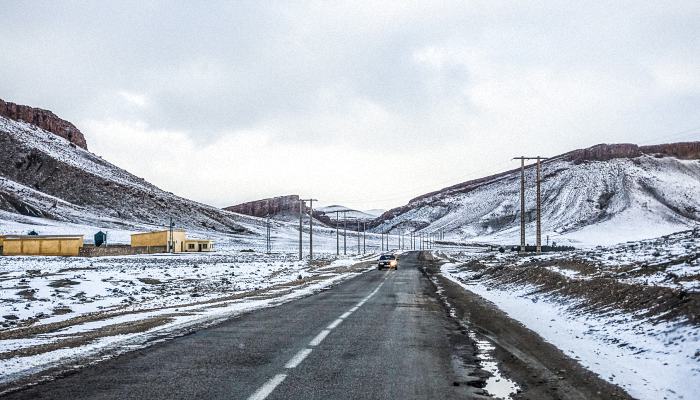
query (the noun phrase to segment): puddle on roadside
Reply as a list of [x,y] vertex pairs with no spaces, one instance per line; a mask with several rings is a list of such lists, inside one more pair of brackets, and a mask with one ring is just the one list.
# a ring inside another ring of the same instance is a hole
[[462,327],[466,329],[471,340],[475,343],[480,366],[484,370],[488,372],[491,376],[486,379],[486,384],[483,388],[490,395],[497,399],[505,400],[512,399],[512,396],[516,394],[520,388],[515,382],[503,376],[500,372],[497,361],[493,357],[492,353],[495,348],[492,343],[468,328],[469,323],[465,321],[461,321],[457,315],[455,308],[449,302],[445,297],[443,288],[435,278],[429,278],[436,285],[436,293],[447,308],[450,317],[456,320]]
[[492,374],[486,381],[486,385],[484,388],[488,393],[498,399],[511,399],[513,395],[517,393],[519,386],[513,381],[505,377],[501,374],[497,363],[493,357],[492,352],[495,348],[488,340],[481,338],[474,332],[470,330],[468,334],[477,347],[477,356],[483,369]]

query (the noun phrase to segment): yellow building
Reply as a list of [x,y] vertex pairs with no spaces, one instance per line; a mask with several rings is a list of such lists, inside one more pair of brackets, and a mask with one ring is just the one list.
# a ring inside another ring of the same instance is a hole
[[64,256],[77,256],[84,243],[83,235],[5,235],[0,238],[0,247],[2,247],[2,254],[7,256],[18,255]]
[[180,229],[176,229],[172,231],[172,238],[170,230],[166,230],[132,234],[131,237],[131,247],[146,247],[152,250],[151,252],[168,252],[172,248],[176,252],[181,252],[185,250],[186,235],[184,230]]
[[214,251],[214,243],[212,240],[200,239],[186,239],[185,242],[184,251],[189,252],[209,252]]
[[214,251],[214,241],[205,239],[188,239],[184,230],[180,229],[172,230],[172,238],[170,230],[165,230],[132,234],[131,237],[131,248],[140,248],[144,250],[148,253],[169,252],[172,245],[174,252],[207,252]]

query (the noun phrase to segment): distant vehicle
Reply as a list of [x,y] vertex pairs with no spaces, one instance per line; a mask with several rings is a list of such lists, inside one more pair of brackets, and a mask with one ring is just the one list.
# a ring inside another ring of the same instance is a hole
[[393,269],[397,269],[398,267],[398,260],[396,256],[392,254],[386,254],[379,257],[377,270],[381,270],[385,268]]

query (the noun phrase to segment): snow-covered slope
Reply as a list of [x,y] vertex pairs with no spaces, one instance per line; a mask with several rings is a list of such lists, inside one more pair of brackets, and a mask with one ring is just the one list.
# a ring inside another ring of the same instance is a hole
[[179,227],[218,231],[228,233],[242,233],[246,231],[244,224],[250,223],[253,219],[179,197],[169,192],[164,191],[116,166],[54,134],[27,123],[0,117],[0,211],[4,211],[3,219],[11,218],[19,221],[29,216],[70,223],[120,228],[148,225],[167,226],[171,217]]
[[374,216],[375,218],[378,217],[387,211],[384,209],[371,209],[369,210],[364,210],[363,212],[370,215]]
[[[655,237],[700,225],[700,163],[695,152],[700,143],[681,144],[693,150],[679,156],[649,152],[616,158],[598,157],[581,158],[577,156],[592,149],[576,151],[548,160],[542,164],[542,208],[543,242],[548,235],[553,242],[565,243],[604,244]],[[373,232],[399,231],[444,232],[445,240],[466,240],[473,239],[515,244],[519,242],[520,202],[520,170],[508,172],[458,185],[414,199],[405,206],[388,211],[374,222]],[[526,168],[526,199],[527,243],[534,243],[535,227],[535,167]],[[671,153],[674,145],[654,146],[652,150],[663,147],[665,153]]]
[[366,220],[367,221],[375,219],[379,215],[376,215],[361,211],[353,209],[340,205],[330,205],[332,206],[320,207],[315,210],[326,214],[334,220],[336,211],[341,213],[339,217],[342,221],[343,218],[354,219]]

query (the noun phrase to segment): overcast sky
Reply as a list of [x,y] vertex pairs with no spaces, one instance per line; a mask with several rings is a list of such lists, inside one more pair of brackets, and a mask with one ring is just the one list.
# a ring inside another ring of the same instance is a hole
[[362,209],[394,207],[428,191],[516,166],[515,155],[553,155],[599,143],[630,142],[644,144],[700,139],[700,1],[533,2],[465,1],[454,2],[304,1],[177,2],[140,1],[90,2],[0,0],[0,99],[49,109],[74,123],[85,133],[91,151],[173,193],[218,206],[282,194],[299,194]]

